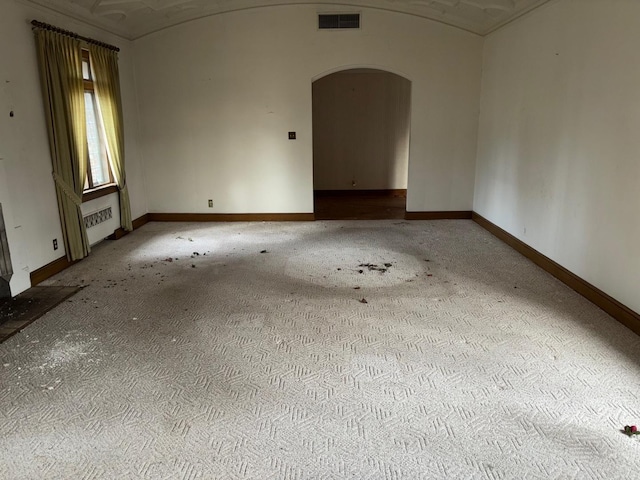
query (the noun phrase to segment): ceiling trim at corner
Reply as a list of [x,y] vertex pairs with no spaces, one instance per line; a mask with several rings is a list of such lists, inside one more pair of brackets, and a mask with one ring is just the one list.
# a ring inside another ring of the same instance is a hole
[[[484,37],[500,29],[536,9],[556,0],[378,0],[344,1],[282,0],[272,3],[265,0],[246,0],[242,2],[235,2],[237,6],[232,6],[234,2],[212,3],[217,10],[209,11],[206,7],[196,8],[199,4],[197,0],[175,0],[164,5],[156,0],[16,0],[22,3],[26,3],[58,13],[128,40],[132,41],[172,27],[203,18],[239,11],[282,6],[303,5],[312,5],[317,8],[330,7],[341,7],[378,10],[408,15],[432,21]],[[130,12],[134,12],[135,19],[126,24],[117,20],[106,18],[105,15],[122,15],[124,20]],[[172,21],[168,16],[176,12],[178,6],[176,18]],[[511,14],[505,17],[503,13],[513,10]],[[102,2],[102,12],[97,11]]]
[[560,0],[541,0],[540,2],[522,10],[511,17],[497,24],[493,27],[485,32],[482,36],[485,37],[501,29],[523,17],[532,12],[542,7],[548,6],[553,3],[556,3]]
[[36,8],[66,16],[74,20],[104,31],[110,34],[115,35],[126,40],[132,41],[136,39],[124,29],[119,29],[117,28],[109,22],[101,21],[87,16],[69,9],[57,8],[49,2],[38,0],[17,0],[19,3],[28,4]]

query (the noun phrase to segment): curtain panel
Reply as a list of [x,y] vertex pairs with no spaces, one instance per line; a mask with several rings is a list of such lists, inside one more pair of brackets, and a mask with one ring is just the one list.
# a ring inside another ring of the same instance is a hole
[[70,261],[80,260],[89,254],[90,249],[81,209],[82,197],[87,170],[88,149],[86,139],[86,130],[81,45],[79,40],[50,31],[36,28],[34,32],[36,41],[39,69],[52,163],[54,180],[66,254]]
[[127,231],[133,231],[128,189],[126,182],[124,144],[124,129],[119,75],[118,56],[116,51],[93,44],[89,45],[90,62],[92,66],[95,92],[104,128],[109,159],[113,175],[118,186],[120,197],[120,215],[122,228]]

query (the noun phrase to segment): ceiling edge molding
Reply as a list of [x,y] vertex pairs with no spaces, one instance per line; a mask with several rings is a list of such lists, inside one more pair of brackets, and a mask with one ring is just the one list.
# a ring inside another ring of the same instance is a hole
[[401,11],[387,7],[336,1],[331,1],[320,3],[313,3],[309,1],[279,2],[266,5],[256,5],[237,8],[229,8],[225,10],[185,19],[169,25],[158,24],[143,33],[128,31],[125,27],[119,28],[110,21],[99,21],[71,8],[57,7],[39,0],[13,0],[18,3],[47,12],[52,12],[69,18],[73,20],[101,30],[128,41],[134,41],[160,32],[168,29],[202,19],[231,13],[235,12],[275,7],[298,6],[311,6],[320,9],[328,7],[345,7],[357,10],[374,10],[410,16],[434,22],[481,37],[485,37],[505,27],[540,8],[557,3],[561,0],[543,0],[517,13],[485,31],[480,31],[470,26],[464,26],[453,23],[442,17],[425,15],[415,12]]
[[50,12],[67,17],[75,21],[100,30],[128,41],[132,41],[135,39],[124,30],[119,30],[108,24],[94,21],[79,13],[60,8],[61,9],[55,8],[49,5],[45,5],[35,0],[15,0],[16,2],[32,8],[40,10],[44,12]]
[[[229,9],[224,11],[214,12],[198,17],[183,20],[168,26],[158,27],[143,34],[133,34],[127,39],[135,40],[157,33],[164,30],[197,20],[226,14],[235,12],[276,7],[297,6],[314,6],[319,13],[324,13],[317,9],[324,6],[345,7],[352,8],[354,12],[367,9],[387,12],[402,15],[406,15],[434,22],[481,37],[486,35],[474,30],[450,23],[445,20],[431,17],[412,12],[405,12],[383,7],[373,6],[343,2],[325,2],[321,3],[299,2],[287,3],[275,3],[267,5],[260,5]],[[330,12],[336,12],[334,9]]]
[[557,3],[561,0],[541,0],[541,2],[537,4],[531,6],[517,13],[511,17],[499,23],[490,29],[485,33],[480,36],[486,37],[491,34],[505,27],[527,15],[541,8],[551,6],[549,5]]

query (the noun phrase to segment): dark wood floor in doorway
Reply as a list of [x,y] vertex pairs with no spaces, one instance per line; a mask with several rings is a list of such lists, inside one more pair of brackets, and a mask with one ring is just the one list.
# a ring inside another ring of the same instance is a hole
[[406,208],[406,190],[377,190],[351,191],[334,190],[330,191],[314,191],[314,211],[316,220],[362,220],[385,219],[404,219]]

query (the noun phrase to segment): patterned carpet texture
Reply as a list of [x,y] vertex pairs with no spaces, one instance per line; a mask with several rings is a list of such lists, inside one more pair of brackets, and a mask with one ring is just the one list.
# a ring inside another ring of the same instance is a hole
[[640,338],[470,221],[394,221],[220,224],[152,223],[119,240],[100,243],[89,257],[50,280],[49,285],[86,285],[84,289],[0,346],[0,479],[283,479],[640,479],[640,436],[628,437],[619,431],[625,424],[640,424]]

